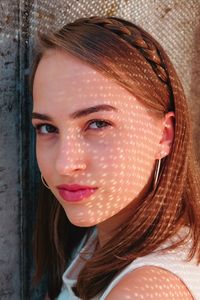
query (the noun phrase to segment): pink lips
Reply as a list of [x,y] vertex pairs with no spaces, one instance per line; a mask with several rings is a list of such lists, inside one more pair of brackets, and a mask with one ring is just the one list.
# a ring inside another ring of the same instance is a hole
[[95,188],[86,186],[82,186],[74,184],[75,185],[61,185],[57,186],[60,195],[65,201],[70,202],[77,202],[89,197],[90,195],[94,194],[97,189],[95,186]]

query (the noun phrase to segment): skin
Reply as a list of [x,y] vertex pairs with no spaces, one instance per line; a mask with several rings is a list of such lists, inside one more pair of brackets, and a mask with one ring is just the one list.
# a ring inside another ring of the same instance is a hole
[[147,300],[151,299],[156,300],[194,300],[190,292],[183,282],[174,274],[164,269],[158,267],[150,266],[147,266],[136,269],[123,277],[121,281],[113,288],[105,300],[122,300],[120,299],[129,300],[133,299],[136,300]]
[[[132,213],[138,198],[143,196],[148,190],[155,168],[155,160],[163,157],[169,153],[174,134],[173,123],[174,113],[170,112],[161,119],[155,117],[131,94],[112,80],[108,79],[80,60],[61,50],[48,50],[41,60],[36,71],[33,86],[33,112],[45,114],[51,117],[53,121],[44,121],[34,118],[32,122],[34,127],[40,124],[44,125],[37,131],[36,140],[36,152],[38,165],[41,172],[52,192],[65,210],[67,216],[72,223],[78,226],[90,226],[97,225],[100,244],[103,245],[120,224]],[[66,202],[60,195],[56,186],[62,184],[72,184],[75,183],[99,188],[95,193],[79,202]],[[101,104],[107,104],[115,107],[117,111],[101,111],[76,119],[70,119],[69,115],[78,110]],[[106,120],[107,123],[92,122],[93,119]]]
[[[96,224],[100,246],[104,245],[129,215],[133,213],[137,200],[148,192],[155,171],[155,161],[169,154],[174,136],[174,113],[170,112],[158,119],[131,94],[112,80],[107,78],[82,61],[61,50],[47,50],[41,60],[36,71],[33,87],[33,112],[49,115],[52,121],[48,121],[32,118],[33,127],[43,124],[41,128],[37,130],[36,151],[38,166],[50,189],[62,206],[69,220],[75,225],[88,227]],[[192,299],[183,283],[171,273],[160,269],[160,274],[155,275],[150,284],[155,284],[159,278],[161,286],[165,282],[163,289],[163,295],[156,297],[156,292],[148,292],[142,289],[136,290],[138,285],[133,283],[142,284],[143,277],[152,278],[148,275],[154,271],[154,267],[145,267],[130,273],[115,287],[108,296],[108,300],[127,299],[180,299],[180,295],[175,291],[173,297],[169,290],[171,280],[177,283],[177,289],[183,289],[185,294],[181,299]],[[67,202],[62,199],[56,186],[62,184],[75,184],[98,187],[97,191],[93,195],[78,202]],[[101,104],[112,105],[116,111],[101,111],[76,119],[71,119],[69,115],[78,110]],[[161,282],[161,275],[163,275],[164,282]],[[93,122],[94,118],[100,121]]]

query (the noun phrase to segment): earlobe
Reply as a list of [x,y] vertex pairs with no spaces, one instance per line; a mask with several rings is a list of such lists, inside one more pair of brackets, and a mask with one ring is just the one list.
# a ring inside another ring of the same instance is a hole
[[171,147],[173,143],[175,131],[175,116],[174,112],[168,112],[164,117],[163,121],[162,136],[162,137],[159,144],[159,150],[156,156],[156,159],[161,159],[168,155],[170,153]]

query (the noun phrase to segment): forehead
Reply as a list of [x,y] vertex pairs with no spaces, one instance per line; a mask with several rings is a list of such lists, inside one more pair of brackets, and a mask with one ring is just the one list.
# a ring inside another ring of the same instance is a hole
[[61,50],[47,50],[41,60],[36,71],[33,86],[33,96],[35,109],[43,109],[45,106],[45,111],[50,107],[60,107],[64,106],[69,112],[80,108],[102,104],[109,104],[117,107],[122,113],[127,110],[137,110],[138,112],[147,111],[147,109],[129,92],[110,78],[106,77],[102,74],[81,60]]

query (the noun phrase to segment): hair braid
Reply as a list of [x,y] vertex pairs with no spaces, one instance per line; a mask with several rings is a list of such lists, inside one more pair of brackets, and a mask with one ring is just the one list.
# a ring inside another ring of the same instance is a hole
[[118,35],[140,51],[146,59],[151,65],[154,71],[160,80],[167,84],[169,78],[165,68],[164,64],[157,48],[155,44],[142,34],[140,30],[138,30],[138,26],[134,25],[127,25],[123,24],[125,20],[117,19],[112,17],[108,18],[101,18],[95,16],[88,18],[81,18],[72,23],[68,24],[68,27],[76,25],[87,24],[95,25],[103,27],[109,30]]

